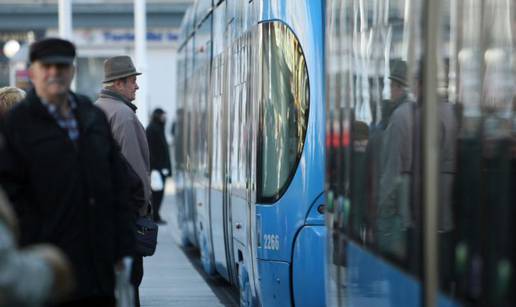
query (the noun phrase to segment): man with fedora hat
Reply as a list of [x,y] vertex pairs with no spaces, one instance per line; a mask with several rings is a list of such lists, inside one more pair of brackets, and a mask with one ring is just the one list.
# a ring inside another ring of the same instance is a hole
[[386,102],[390,105],[384,115],[386,128],[381,137],[381,152],[379,192],[377,223],[377,240],[379,249],[386,254],[399,260],[404,260],[410,247],[407,239],[410,234],[407,232],[413,225],[414,208],[411,204],[411,189],[413,177],[414,143],[417,136],[416,127],[416,104],[410,97],[407,79],[407,65],[405,61],[399,60],[392,60],[390,64],[390,78],[391,100]]
[[[131,102],[135,100],[135,94],[138,89],[136,79],[141,73],[137,72],[130,57],[128,56],[117,56],[106,59],[104,63],[104,69],[105,77],[103,81],[104,87],[100,94],[96,104],[104,111],[108,118],[115,139],[120,147],[122,154],[131,168],[137,175],[143,186],[143,196],[138,195],[130,197],[141,199],[138,203],[138,214],[141,216],[152,215],[152,209],[150,204],[151,198],[150,171],[150,162],[149,149],[145,129],[135,114],[137,107]],[[135,255],[132,276],[132,282],[135,287],[135,296],[136,306],[139,306],[139,298],[138,287],[141,282],[143,275],[143,260],[141,256]]]
[[383,120],[387,125],[394,110],[404,102],[406,102],[408,98],[407,83],[407,66],[406,62],[401,60],[396,59],[390,61],[390,67],[391,69],[389,77],[390,83],[390,90],[391,96],[390,100],[384,101],[387,105],[384,111],[387,111],[383,115]]
[[134,248],[134,217],[128,205],[128,185],[125,166],[105,115],[85,97],[71,92],[70,87],[74,74],[75,47],[70,41],[56,38],[46,38],[30,45],[30,66],[29,75],[34,87],[21,102],[6,114],[1,125],[5,145],[0,150],[0,184],[5,190],[18,216],[20,225],[20,244],[51,243],[60,248],[70,259],[76,279],[76,290],[63,306],[114,306],[114,268],[121,266],[123,257],[132,255]]

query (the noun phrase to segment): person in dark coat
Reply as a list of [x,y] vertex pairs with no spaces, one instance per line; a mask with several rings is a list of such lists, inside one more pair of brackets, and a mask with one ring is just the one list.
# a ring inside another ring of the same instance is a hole
[[158,184],[154,186],[152,193],[152,201],[154,216],[154,220],[158,223],[165,223],[165,222],[160,215],[159,212],[163,198],[166,178],[172,175],[169,148],[165,135],[166,113],[160,108],[158,108],[153,111],[151,121],[146,129],[146,133],[149,146],[151,170],[154,174],[154,180],[160,180],[161,185]]
[[20,246],[38,243],[50,243],[61,249],[70,259],[76,278],[76,288],[69,301],[59,306],[114,306],[114,271],[123,267],[122,258],[134,254],[134,215],[129,206],[129,189],[121,154],[111,133],[109,124],[103,112],[92,104],[85,96],[77,95],[69,90],[74,73],[75,46],[67,40],[50,38],[33,43],[30,48],[30,65],[29,75],[35,87],[27,96],[6,115],[1,127],[5,145],[0,151],[0,184],[5,190],[18,216],[20,225]]

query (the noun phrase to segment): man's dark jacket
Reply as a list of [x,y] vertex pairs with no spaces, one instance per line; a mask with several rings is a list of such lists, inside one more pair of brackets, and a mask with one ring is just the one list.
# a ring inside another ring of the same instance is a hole
[[66,131],[60,127],[41,102],[33,90],[4,119],[2,126],[6,146],[0,150],[0,183],[6,191],[18,215],[21,229],[21,246],[42,242],[54,244],[63,250],[71,260],[77,282],[77,289],[73,299],[96,296],[113,296],[114,282],[113,264],[123,256],[132,254],[134,247],[134,213],[130,210],[128,197],[129,193],[125,167],[104,113],[96,107],[85,97],[72,94],[77,102],[77,108],[74,113],[79,125],[80,137],[75,143],[70,140]]
[[168,175],[171,175],[171,165],[169,149],[168,144],[166,140],[164,128],[164,123],[160,122],[157,118],[153,118],[153,119],[146,129],[146,134],[149,146],[150,156],[150,164],[151,170],[158,170],[161,174],[163,169],[165,169],[168,171]]

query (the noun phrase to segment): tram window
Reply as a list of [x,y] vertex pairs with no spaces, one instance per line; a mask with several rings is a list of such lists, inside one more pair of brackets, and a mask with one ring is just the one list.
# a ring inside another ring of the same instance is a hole
[[213,72],[214,78],[212,78],[212,89],[213,89],[211,105],[212,118],[210,124],[210,137],[212,144],[212,159],[211,172],[212,188],[216,190],[222,191],[224,178],[223,175],[224,171],[223,166],[223,150],[224,146],[223,131],[223,97],[226,95],[224,87],[224,80],[223,76],[225,71],[224,54],[219,54],[213,61]]
[[261,66],[261,116],[259,136],[258,173],[258,197],[261,202],[269,203],[275,201],[283,194],[294,175],[303,149],[308,119],[309,97],[309,88],[308,75],[304,56],[298,40],[288,27],[278,22],[261,24],[263,39]]
[[185,49],[184,44],[178,52],[178,66],[177,77],[179,85],[177,89],[178,93],[178,107],[176,111],[176,130],[174,136],[174,157],[175,161],[174,166],[177,170],[184,170],[184,165],[183,152],[184,148],[183,144],[184,136],[183,136],[185,123],[184,118],[183,106],[185,97],[186,77],[186,67]]
[[[340,239],[350,239],[414,275],[419,275],[421,266],[421,233],[422,219],[421,215],[420,140],[421,126],[415,87],[423,43],[419,22],[423,0],[410,1],[392,1],[384,6],[365,3],[358,8],[353,2],[339,2],[334,22],[330,24],[331,39],[328,59],[332,61],[332,66],[327,68],[329,75],[328,83],[331,93],[328,98],[333,114],[328,114],[330,143],[327,157],[329,164],[328,179],[333,203],[329,207],[334,209],[332,231],[339,237],[333,244],[341,244]],[[411,18],[405,19],[407,9],[412,10]]]
[[248,122],[246,118],[247,114],[247,110],[249,102],[246,95],[248,90],[247,56],[249,39],[249,34],[245,34],[234,42],[231,48],[232,60],[231,66],[232,72],[230,76],[231,88],[231,95],[229,117],[230,142],[231,184],[231,193],[236,196],[245,197],[245,190],[248,154],[247,131],[246,126]]

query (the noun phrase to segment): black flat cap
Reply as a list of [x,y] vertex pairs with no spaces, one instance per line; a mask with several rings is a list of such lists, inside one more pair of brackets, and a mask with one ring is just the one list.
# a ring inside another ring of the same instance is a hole
[[40,61],[44,63],[51,64],[72,64],[74,60],[76,53],[74,44],[69,41],[58,38],[47,38],[34,42],[30,47],[30,62],[33,63],[36,61]]

